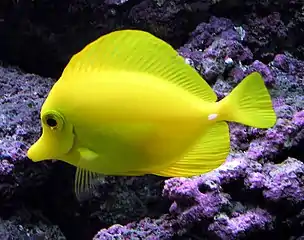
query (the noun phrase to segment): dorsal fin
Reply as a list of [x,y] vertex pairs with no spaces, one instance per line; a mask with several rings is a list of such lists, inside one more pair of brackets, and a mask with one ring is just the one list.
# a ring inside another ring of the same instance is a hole
[[61,80],[76,80],[79,73],[84,73],[108,71],[121,71],[146,73],[170,82],[209,102],[214,102],[218,98],[206,81],[200,76],[196,70],[186,63],[184,59],[169,44],[147,32],[138,30],[120,30],[104,35],[86,46],[83,50],[73,56],[64,71]]

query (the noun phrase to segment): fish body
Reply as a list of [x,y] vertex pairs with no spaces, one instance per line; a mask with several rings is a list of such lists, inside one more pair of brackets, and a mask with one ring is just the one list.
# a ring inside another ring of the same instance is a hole
[[40,161],[48,159],[56,159],[64,161],[77,167],[76,178],[76,193],[78,194],[89,187],[95,177],[101,175],[122,175],[129,176],[149,174],[164,176],[193,176],[209,171],[219,166],[225,161],[230,149],[228,121],[237,122],[255,127],[266,128],[273,126],[276,120],[270,97],[260,74],[256,72],[249,75],[225,98],[218,102],[215,94],[212,89],[191,66],[187,65],[182,57],[167,43],[144,31],[132,30],[121,30],[106,35],[89,44],[81,51],[73,56],[59,80],[55,83],[41,109],[42,137],[28,150],[28,157],[34,161]]
[[[79,165],[85,167],[90,170],[109,175],[123,175],[130,171],[136,171],[148,174],[150,168],[162,168],[167,164],[169,159],[173,161],[181,155],[186,149],[190,147],[193,143],[212,122],[208,119],[208,115],[217,111],[216,104],[205,102],[182,89],[171,85],[157,78],[153,78],[142,81],[145,76],[133,76],[133,74],[118,74],[114,72],[105,73],[105,78],[101,81],[97,78],[88,80],[91,86],[87,88],[85,81],[66,86],[69,90],[60,97],[55,93],[54,99],[61,106],[57,108],[58,112],[63,112],[67,122],[72,123],[74,129],[76,148],[86,148],[99,154],[99,158],[97,165],[89,161],[79,162]],[[93,99],[89,96],[103,96],[101,100]],[[79,96],[75,93],[81,91],[83,97],[79,102]]]

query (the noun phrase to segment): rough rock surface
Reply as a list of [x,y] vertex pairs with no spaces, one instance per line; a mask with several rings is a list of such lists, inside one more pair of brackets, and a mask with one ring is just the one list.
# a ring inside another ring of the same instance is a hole
[[[255,59],[263,59],[270,61],[273,57],[274,52],[285,50],[292,52],[297,57],[304,58],[302,41],[304,34],[303,0],[247,0],[243,1],[203,0],[109,0],[102,1],[90,0],[2,0],[0,4],[0,60],[17,65],[28,72],[33,72],[45,76],[58,77],[71,56],[89,42],[106,33],[117,29],[132,28],[147,30],[171,43],[176,47],[181,46],[188,38],[188,34],[200,23],[206,21],[213,15],[227,17],[235,21],[236,25],[241,24],[250,33],[246,36],[246,41],[256,56]],[[268,15],[274,12],[279,12],[284,17],[280,19],[280,14]],[[210,31],[217,31],[217,27]]]
[[[303,9],[300,1],[244,1],[231,3],[231,1],[157,1],[153,0],[135,1],[105,0],[103,4],[92,1],[59,1],[5,0],[0,3],[0,57],[6,64],[0,67],[0,219],[0,236],[13,236],[9,239],[93,239],[98,240],[111,239],[255,239],[261,236],[277,239],[299,239],[303,236],[304,202],[304,87],[303,37],[304,31]],[[230,123],[231,139],[231,154],[224,165],[209,173],[191,178],[176,178],[166,179],[154,176],[136,177],[108,177],[105,184],[100,186],[89,201],[78,204],[73,194],[74,168],[60,162],[52,163],[48,162],[32,163],[24,156],[28,147],[40,135],[39,108],[55,80],[24,73],[19,69],[8,67],[7,63],[15,64],[28,71],[50,76],[58,76],[71,55],[99,35],[114,30],[128,27],[146,29],[173,44],[186,61],[198,71],[214,89],[220,99],[227,95],[249,72],[258,71],[264,76],[265,82],[270,91],[278,118],[276,126],[266,131]],[[238,10],[244,13],[226,18],[230,10]]]
[[[59,225],[66,231],[71,232],[68,239],[78,236],[85,240],[88,235],[94,235],[101,226],[107,226],[116,222],[125,223],[146,216],[158,216],[169,207],[169,202],[165,199],[161,200],[162,182],[160,177],[154,176],[127,178],[108,177],[106,181],[95,194],[94,198],[80,206],[76,200],[73,192],[74,168],[60,162],[53,163],[47,162],[36,164],[28,160],[25,155],[28,148],[40,134],[39,111],[44,98],[50,89],[54,81],[50,79],[43,78],[33,74],[24,74],[18,69],[0,67],[0,146],[0,201],[4,211],[9,212],[14,211],[17,206],[24,204],[28,207],[37,208]],[[76,226],[80,227],[72,231]]]
[[[232,152],[225,164],[213,171],[198,177],[188,178],[172,178],[165,181],[163,196],[173,201],[168,214],[156,219],[146,218],[138,222],[128,224],[124,226],[116,225],[100,231],[93,239],[111,239],[111,237],[131,239],[169,239],[177,235],[196,239],[195,236],[210,239],[256,239],[260,236],[267,236],[278,239],[287,239],[293,235],[301,237],[303,225],[304,193],[304,171],[303,154],[301,150],[296,151],[297,147],[303,147],[304,133],[304,101],[303,74],[304,62],[283,54],[276,54],[272,62],[267,65],[258,60],[252,61],[252,51],[246,45],[246,41],[242,39],[239,29],[235,29],[231,21],[227,19],[212,17],[209,23],[201,23],[192,34],[189,42],[179,49],[180,54],[185,57],[186,61],[198,70],[213,87],[220,98],[226,96],[249,72],[258,71],[264,76],[266,85],[269,87],[278,119],[276,125],[271,129],[263,130],[247,127],[236,124],[230,124]],[[245,65],[248,60],[252,64]]]

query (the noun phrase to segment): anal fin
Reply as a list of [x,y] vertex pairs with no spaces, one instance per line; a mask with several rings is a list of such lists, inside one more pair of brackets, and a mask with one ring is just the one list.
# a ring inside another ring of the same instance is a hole
[[166,177],[186,177],[203,174],[217,168],[224,163],[229,153],[230,147],[230,140],[228,124],[225,122],[217,122],[207,130],[199,140],[189,152],[185,154],[185,156],[167,168],[153,172],[153,174]]

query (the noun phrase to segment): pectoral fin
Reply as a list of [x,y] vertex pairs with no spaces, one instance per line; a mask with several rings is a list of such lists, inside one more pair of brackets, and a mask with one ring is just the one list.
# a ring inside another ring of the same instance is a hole
[[81,160],[90,161],[91,161],[97,158],[98,156],[98,154],[94,152],[87,148],[79,148],[78,150],[80,154]]

